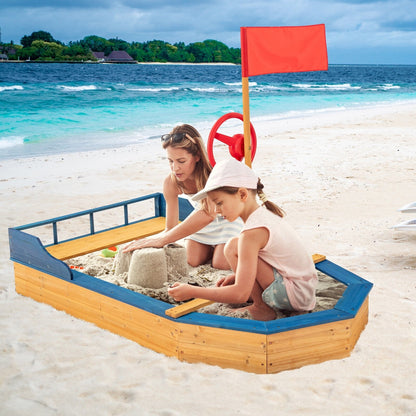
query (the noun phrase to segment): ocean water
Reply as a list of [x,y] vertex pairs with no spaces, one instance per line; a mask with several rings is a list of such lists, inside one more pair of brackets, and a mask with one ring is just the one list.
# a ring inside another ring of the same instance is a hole
[[[35,156],[72,151],[88,150],[125,145],[157,139],[178,123],[190,123],[206,134],[217,119],[224,114],[233,111],[242,113],[241,67],[232,65],[129,65],[0,63],[0,159]],[[250,106],[251,120],[254,126],[264,118],[280,120],[326,111],[387,104],[392,101],[416,100],[416,66],[356,65],[330,65],[328,71],[290,74],[273,74],[250,78]]]

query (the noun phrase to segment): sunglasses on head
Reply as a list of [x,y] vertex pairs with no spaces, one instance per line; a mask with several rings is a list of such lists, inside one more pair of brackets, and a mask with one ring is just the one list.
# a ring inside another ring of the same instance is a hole
[[179,143],[186,138],[188,138],[191,142],[195,144],[196,143],[194,139],[187,134],[188,133],[181,133],[165,134],[161,136],[161,140],[162,142],[166,142],[170,141],[173,143]]

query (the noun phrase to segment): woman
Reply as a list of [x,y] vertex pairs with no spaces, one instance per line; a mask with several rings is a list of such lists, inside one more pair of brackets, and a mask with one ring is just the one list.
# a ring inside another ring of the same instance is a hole
[[171,173],[166,178],[163,185],[163,192],[166,202],[166,228],[164,232],[158,235],[135,241],[126,246],[123,251],[127,252],[146,247],[162,247],[168,244],[184,238],[186,239],[187,258],[188,264],[194,267],[211,261],[212,267],[225,270],[230,269],[230,266],[224,255],[224,245],[229,239],[238,235],[242,227],[242,221],[239,219],[231,223],[216,215],[214,205],[205,198],[183,222],[179,223],[179,196],[183,194],[190,199],[193,195],[203,189],[212,169],[207,156],[203,142],[199,133],[195,128],[187,124],[174,127],[171,133],[161,137],[163,147],[166,151]]

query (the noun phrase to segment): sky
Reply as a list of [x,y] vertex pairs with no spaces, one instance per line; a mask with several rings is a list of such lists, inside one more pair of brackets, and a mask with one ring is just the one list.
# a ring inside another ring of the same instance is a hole
[[416,0],[135,0],[0,0],[0,19],[1,41],[19,43],[23,36],[41,30],[51,33],[54,38],[64,43],[80,40],[89,35],[96,35],[107,39],[118,38],[130,42],[134,41],[143,42],[156,39],[172,43],[179,42],[189,43],[212,39],[220,41],[231,47],[240,47],[240,26],[289,26],[308,25],[325,23],[329,64],[416,64]]

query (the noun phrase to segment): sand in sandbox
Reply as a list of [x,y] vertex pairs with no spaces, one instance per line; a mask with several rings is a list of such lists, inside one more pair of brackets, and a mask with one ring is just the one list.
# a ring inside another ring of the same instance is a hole
[[[219,278],[230,274],[231,270],[221,270],[213,268],[208,264],[195,267],[183,264],[183,257],[176,247],[173,252],[176,253],[176,257],[170,259],[166,280],[162,287],[158,288],[144,287],[129,281],[129,272],[126,259],[121,256],[124,269],[119,266],[119,259],[105,258],[98,252],[67,260],[68,265],[83,266],[84,272],[89,275],[131,290],[174,305],[178,304],[168,294],[168,286],[177,281],[202,286],[213,286]],[[316,305],[313,312],[332,309],[345,290],[346,286],[334,279],[318,271],[318,283],[316,291]],[[218,303],[214,303],[199,310],[199,312],[250,319],[250,314],[246,311],[237,310],[243,305],[233,305]],[[276,319],[298,315],[306,312],[292,312],[278,311]],[[175,260],[182,274],[175,269]],[[160,254],[164,249],[158,249]]]

